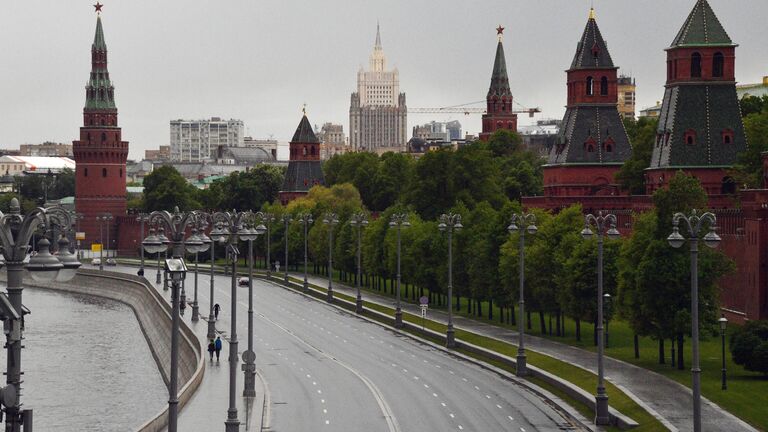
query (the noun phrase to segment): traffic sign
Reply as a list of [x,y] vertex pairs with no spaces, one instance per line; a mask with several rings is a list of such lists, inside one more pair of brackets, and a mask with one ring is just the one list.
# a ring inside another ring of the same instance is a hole
[[421,305],[428,305],[429,301],[429,298],[427,296],[424,296],[420,297],[419,301]]
[[242,354],[242,358],[245,363],[251,363],[255,361],[256,357],[255,352],[250,350],[245,350]]
[[75,237],[76,240],[85,240],[86,238],[85,232],[78,232],[80,231],[76,232]]
[[91,243],[91,251],[94,252],[101,252],[102,248],[102,245],[97,243],[93,243],[92,245]]

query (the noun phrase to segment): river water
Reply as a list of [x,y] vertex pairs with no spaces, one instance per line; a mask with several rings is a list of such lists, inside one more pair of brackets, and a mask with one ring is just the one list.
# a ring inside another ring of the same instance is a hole
[[[167,403],[167,390],[133,311],[124,304],[106,299],[35,289],[24,289],[23,304],[33,312],[26,317],[25,347],[22,351],[22,397],[23,407],[34,409],[34,427],[36,431],[132,431],[163,409]],[[3,348],[0,353],[0,369],[4,371],[6,366],[6,354]],[[5,378],[0,376],[4,387]]]

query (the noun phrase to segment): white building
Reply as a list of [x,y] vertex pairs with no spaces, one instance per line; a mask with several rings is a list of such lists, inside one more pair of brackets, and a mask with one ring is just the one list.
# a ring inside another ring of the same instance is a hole
[[405,93],[400,93],[399,80],[399,73],[397,68],[390,71],[386,71],[386,58],[382,49],[379,29],[377,24],[377,32],[374,50],[370,57],[369,70],[360,69],[357,78],[357,92],[351,94],[350,115],[350,145],[353,151],[365,150],[380,153],[391,151],[401,152],[405,150],[407,139],[407,113]]
[[8,174],[15,175],[46,173],[50,172],[54,174],[58,173],[65,169],[75,171],[75,160],[65,157],[20,156],[2,156],[0,159],[0,175]]
[[224,120],[214,117],[209,120],[171,120],[170,125],[170,157],[172,161],[189,162],[196,162],[214,159],[219,146],[232,147],[244,147],[244,123],[240,120]]

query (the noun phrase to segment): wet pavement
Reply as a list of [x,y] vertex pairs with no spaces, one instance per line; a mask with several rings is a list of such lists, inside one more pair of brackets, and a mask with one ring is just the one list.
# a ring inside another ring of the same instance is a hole
[[[167,391],[134,313],[128,306],[118,302],[100,298],[29,288],[23,292],[23,304],[33,312],[26,318],[25,347],[22,352],[23,378],[22,398],[23,406],[34,410],[34,427],[41,431],[119,431],[134,430],[162,409],[167,403]],[[5,350],[0,350],[0,362],[6,363]]]

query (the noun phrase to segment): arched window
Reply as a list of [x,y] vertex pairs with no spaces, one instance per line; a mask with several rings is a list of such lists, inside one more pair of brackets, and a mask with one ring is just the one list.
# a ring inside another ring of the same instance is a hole
[[88,167],[84,168],[84,177],[88,177],[88,168],[86,168]]
[[87,140],[90,145],[91,140],[91,136],[90,132],[88,133],[87,134]]
[[123,171],[122,168],[120,168],[119,172],[119,176],[121,179],[123,175]]
[[723,77],[724,71],[724,57],[722,53],[718,52],[713,55],[713,64],[712,71],[713,77],[718,78]]
[[732,144],[734,140],[734,131],[731,129],[726,129],[721,132],[722,139],[722,143],[725,145]]
[[696,134],[695,130],[691,129],[689,129],[685,131],[684,136],[683,138],[685,143],[689,145],[695,145],[696,143]]
[[593,77],[589,76],[586,80],[586,95],[591,97],[594,93],[594,82]]
[[107,177],[107,170],[106,168],[102,168],[102,177]]
[[733,178],[728,176],[722,179],[721,188],[721,194],[735,194],[736,192],[736,184]]
[[607,96],[608,94],[608,78],[604,76],[601,79],[601,95],[603,96]]
[[307,148],[308,147],[304,146],[302,151],[302,155],[305,156],[307,155]]
[[102,132],[101,138],[101,142],[103,143],[106,142],[107,138],[106,137],[106,133]]
[[701,78],[702,73],[701,64],[701,54],[697,52],[694,52],[691,57],[691,78]]

